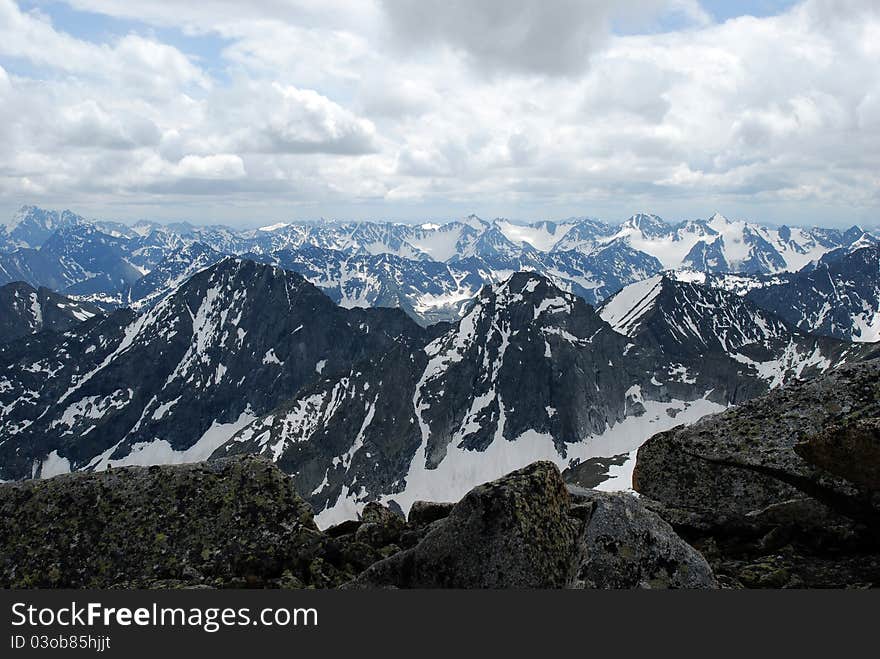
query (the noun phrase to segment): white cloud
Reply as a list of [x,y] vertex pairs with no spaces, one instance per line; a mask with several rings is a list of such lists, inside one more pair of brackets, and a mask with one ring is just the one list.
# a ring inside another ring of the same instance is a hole
[[[809,0],[780,15],[712,23],[694,0],[636,2],[440,2],[272,0],[181,3],[168,0],[68,0],[72,6],[134,21],[143,28],[95,42],[67,34],[46,17],[0,0],[0,149],[0,200],[11,204],[51,197],[71,206],[146,199],[173,207],[214,199],[232,209],[300,206],[305,215],[379,213],[398,217],[471,211],[517,215],[624,214],[636,206],[673,214],[693,215],[712,208],[791,219],[806,216],[849,222],[875,216],[880,195],[880,81],[876,74],[880,12],[875,2]],[[196,56],[160,40],[150,27],[177,27],[197,43],[201,34],[220,38],[218,54]],[[681,29],[660,31],[655,17],[677,14]],[[610,22],[627,25],[628,37],[609,33]]]
[[141,94],[163,93],[179,85],[207,85],[207,78],[186,56],[174,47],[133,34],[126,35],[108,44],[97,44],[77,39],[54,28],[48,18],[37,12],[22,12],[12,0],[0,0],[0,54],[23,59],[64,72],[113,82],[117,87],[137,89]]
[[362,119],[325,97],[312,90],[274,83],[266,89],[259,105],[259,114],[253,127],[244,137],[240,147],[254,151],[285,153],[330,153],[348,155],[366,154],[375,151],[375,128],[370,121]]
[[207,179],[227,179],[240,178],[246,175],[243,161],[240,156],[232,154],[215,154],[206,156],[187,155],[178,162],[175,168],[175,174],[182,178]]

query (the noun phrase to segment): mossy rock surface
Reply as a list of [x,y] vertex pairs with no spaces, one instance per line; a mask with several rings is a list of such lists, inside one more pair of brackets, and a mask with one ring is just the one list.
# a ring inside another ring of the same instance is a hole
[[[296,493],[289,478],[268,461],[247,457],[187,465],[119,468],[99,473],[78,473],[0,486],[0,584],[4,587],[149,587],[154,585],[265,586],[301,582],[312,584],[309,575],[318,574],[322,582],[333,581],[332,569],[316,570],[311,564],[326,551],[327,540],[317,529],[310,506]],[[337,581],[352,577],[351,573],[337,577]]]

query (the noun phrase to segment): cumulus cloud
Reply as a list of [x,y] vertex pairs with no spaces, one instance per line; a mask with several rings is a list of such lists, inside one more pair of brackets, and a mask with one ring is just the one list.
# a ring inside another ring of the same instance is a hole
[[360,118],[313,90],[301,89],[290,85],[284,86],[275,82],[267,92],[267,104],[261,108],[263,114],[254,134],[249,135],[244,147],[250,142],[252,150],[282,153],[327,153],[349,155],[367,154],[375,151],[375,128],[371,122]]
[[[412,217],[467,212],[531,215],[601,214],[619,218],[636,206],[690,217],[713,207],[793,221],[805,217],[844,222],[876,216],[880,191],[880,82],[875,71],[880,49],[880,6],[869,0],[806,0],[778,15],[713,23],[695,0],[507,2],[367,0],[270,0],[181,3],[170,0],[67,0],[71,7],[125,19],[125,32],[86,39],[52,21],[52,4],[35,13],[7,0],[0,2],[0,203],[51,200],[74,207],[79,199],[199,208],[209,198],[231,209],[300,207],[302,214]],[[174,46],[157,37],[178,30]]]
[[78,75],[111,79],[120,88],[136,88],[141,93],[161,93],[180,85],[207,85],[207,79],[199,68],[188,57],[172,46],[133,34],[121,36],[111,43],[97,44],[78,39],[55,29],[48,17],[36,11],[24,12],[11,0],[0,0],[0,56],[4,55],[29,60],[35,64]]
[[244,177],[246,174],[243,161],[240,156],[232,154],[215,154],[206,156],[187,155],[178,162],[175,168],[175,174],[183,178],[206,179],[231,179]]
[[701,23],[707,19],[696,2],[672,2],[617,0],[556,0],[549,2],[538,0],[485,0],[477,3],[464,0],[380,0],[389,20],[393,37],[409,50],[421,50],[431,43],[444,44],[464,54],[474,66],[488,72],[519,72],[531,74],[570,75],[582,72],[588,65],[591,56],[607,44],[612,19],[633,19],[636,13],[644,19],[656,12],[673,10]]

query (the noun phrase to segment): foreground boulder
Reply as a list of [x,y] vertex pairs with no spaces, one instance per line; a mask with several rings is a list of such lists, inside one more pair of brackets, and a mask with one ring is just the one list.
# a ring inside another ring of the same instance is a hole
[[473,488],[445,517],[437,522],[416,546],[371,566],[356,582],[359,587],[446,588],[561,588],[570,584],[574,577],[574,555],[577,550],[578,526],[576,520],[568,516],[569,495],[555,465],[548,462],[538,462],[495,481]]
[[706,418],[694,424],[655,435],[639,449],[632,486],[646,497],[644,503],[671,523],[676,531],[704,553],[723,582],[733,587],[834,586],[880,585],[880,437],[877,432],[880,415],[880,358],[861,363],[844,366],[818,378],[792,384],[723,413]]
[[44,480],[0,485],[0,587],[147,588],[190,587],[332,587],[555,588],[691,588],[716,586],[711,570],[699,554],[676,535],[669,526],[630,495],[595,492],[565,485],[555,465],[541,461],[474,489],[456,504],[421,502],[412,507],[408,522],[399,512],[374,502],[366,505],[360,517],[321,531],[316,527],[310,506],[293,490],[293,481],[270,462],[252,456],[189,465],[119,468],[99,473],[75,473]]
[[[708,588],[717,586],[706,560],[674,533],[671,527],[628,494],[610,494],[573,487],[567,489],[555,465],[548,462],[538,462],[492,482],[473,489],[443,517],[428,525],[426,534],[417,545],[371,566],[358,578],[353,587],[448,588]],[[421,505],[416,515],[419,519],[424,512]]]
[[638,588],[717,588],[712,570],[703,556],[679,537],[670,525],[653,512],[644,508],[635,496],[625,493],[608,493],[569,486],[577,507],[585,508],[587,524],[580,540],[580,559],[574,586],[580,588],[623,589]]
[[127,467],[100,473],[75,473],[47,479],[0,486],[0,587],[152,587],[198,585],[218,586],[323,585],[328,571],[335,572],[337,582],[351,578],[351,572],[335,569],[322,557],[326,545],[313,520],[311,507],[293,490],[291,480],[270,463],[253,457],[179,466]]
[[[868,362],[841,367],[822,377],[793,384],[752,400],[726,412],[710,416],[694,424],[654,435],[639,450],[633,480],[634,488],[648,497],[678,507],[736,518],[773,504],[801,497],[806,493],[833,506],[846,506],[867,511],[858,486],[847,479],[805,459],[794,449],[798,444],[836,425],[852,425],[862,420],[880,417],[880,358]],[[854,455],[846,462],[853,465],[860,459]]]

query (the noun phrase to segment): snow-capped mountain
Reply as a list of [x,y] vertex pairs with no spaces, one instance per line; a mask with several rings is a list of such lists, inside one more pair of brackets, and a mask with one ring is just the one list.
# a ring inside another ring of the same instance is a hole
[[[323,524],[351,516],[367,501],[379,499],[407,508],[416,499],[453,499],[478,482],[538,459],[551,459],[564,468],[595,457],[629,454],[649,435],[758,394],[823,365],[794,365],[772,378],[726,354],[702,369],[701,361],[665,349],[656,342],[619,332],[579,297],[562,290],[542,275],[522,272],[483,289],[462,319],[426,345],[408,344],[355,365],[350,370],[311,384],[282,406],[238,432],[214,456],[257,452],[268,456],[293,477],[298,490],[309,494]],[[860,355],[860,350],[829,339],[824,359],[838,363]],[[760,318],[753,329],[742,318],[740,353],[753,354],[745,336],[763,337]],[[775,342],[755,348],[758,353],[772,352],[782,364],[788,345]],[[789,340],[788,325],[776,319],[781,338]],[[749,304],[731,295],[740,306]]]
[[784,274],[772,279],[768,278],[747,293],[747,297],[759,306],[772,311],[804,331],[859,342],[880,342],[880,246],[875,244],[841,254],[831,252],[814,266],[793,274]]
[[286,404],[242,430],[214,455],[257,451],[271,457],[294,478],[299,491],[308,492],[323,522],[350,516],[367,501],[381,498],[407,509],[416,498],[451,500],[478,482],[543,457],[564,466],[610,449],[617,453],[634,450],[644,434],[722,408],[727,403],[720,392],[713,401],[705,398],[712,385],[689,387],[687,399],[675,399],[650,382],[666,376],[652,354],[645,354],[611,329],[583,300],[554,286],[547,278],[532,273],[516,273],[500,284],[484,287],[465,317],[431,342],[405,346],[354,365],[350,370],[308,386]]
[[[833,339],[805,334],[781,318],[733,292],[678,278],[675,273],[659,274],[628,286],[604,302],[599,311],[602,318],[621,334],[630,337],[640,345],[650,345],[669,358],[678,360],[690,370],[730,370],[733,361],[746,374],[776,387],[789,380],[816,375],[864,353],[858,346]],[[756,395],[753,388],[740,392],[744,399]]]
[[[599,311],[549,277],[533,272],[515,272],[485,287],[490,261],[475,256],[447,262],[307,247],[255,255],[274,264],[220,256],[208,246],[189,242],[154,268],[157,286],[142,284],[141,315],[127,308],[90,318],[60,333],[43,332],[0,347],[0,479],[19,479],[114,465],[182,462],[241,452],[265,453],[280,464],[328,521],[349,516],[371,499],[408,507],[416,498],[453,499],[476,484],[542,457],[567,467],[595,457],[630,456],[648,436],[677,424],[689,422],[790,380],[860,356],[860,349],[838,341],[806,337],[732,293],[674,280],[668,295],[644,283],[626,287]],[[406,307],[421,295],[448,296],[453,287],[475,289],[475,300],[462,300],[459,320],[422,328],[400,309],[358,308],[355,302]],[[579,253],[524,250],[509,266],[533,259],[569,270]],[[625,240],[605,244],[609,273],[632,248]],[[339,295],[342,307],[289,268],[297,268]],[[400,282],[416,276],[439,287],[422,289]],[[615,465],[623,488],[632,461]],[[210,266],[190,276],[189,264],[200,259]],[[634,321],[625,307],[649,307]],[[693,348],[704,334],[715,342]],[[672,326],[697,329],[679,336]],[[668,314],[665,335],[658,329]]]
[[119,293],[143,275],[125,257],[125,239],[117,238],[101,232],[89,224],[78,223],[54,232],[38,249],[20,248],[10,253],[0,254],[0,284],[16,281],[23,281],[37,287],[44,286],[72,297],[76,297],[87,301],[118,300]]
[[13,282],[0,287],[0,343],[6,343],[25,336],[46,330],[62,332],[98,314],[99,310],[95,307],[62,296],[46,288],[35,289],[24,282]]
[[58,230],[70,228],[84,222],[84,219],[68,210],[59,211],[42,209],[31,205],[21,207],[6,225],[0,235],[0,244],[5,243],[8,250],[21,247],[37,249]]
[[153,306],[172,293],[182,284],[197,273],[210,267],[224,258],[223,254],[202,243],[197,242],[184,245],[170,252],[146,274],[123,291],[121,304],[137,311]]
[[463,261],[451,264],[427,260],[411,260],[389,254],[352,254],[341,251],[314,247],[304,247],[294,250],[282,250],[262,259],[300,274],[323,291],[336,303],[346,308],[363,307],[385,307],[400,308],[423,325],[459,318],[468,304],[492,275],[491,269],[480,262]]
[[864,239],[856,242],[853,249],[835,249],[797,272],[768,275],[725,274],[683,270],[666,273],[678,280],[698,283],[741,295],[762,309],[772,312],[803,332],[857,342],[880,342],[880,245]]
[[191,278],[170,296],[140,316],[127,309],[87,320],[63,334],[43,333],[1,347],[0,358],[0,479],[50,475],[64,469],[102,468],[112,464],[144,464],[203,460],[233,432],[295,394],[302,386],[324,374],[345,370],[362,357],[391,350],[404,337],[420,337],[424,331],[398,309],[341,309],[300,276],[275,267],[229,258]]
[[835,230],[813,228],[809,229],[783,227],[773,228],[740,220],[733,221],[716,212],[707,220],[686,221],[673,226],[668,225],[656,216],[638,214],[626,221],[615,234],[615,239],[626,240],[634,249],[652,255],[661,262],[663,269],[691,268],[700,271],[756,274],[798,270],[832,250],[842,247],[848,247],[860,240],[873,239],[856,227],[843,233]]
[[[130,226],[114,222],[88,222],[75,214],[24,207],[11,225],[14,234],[0,234],[0,282],[22,280],[112,306],[129,302],[122,290],[140,276],[146,276],[165,259],[189,244],[200,243],[222,254],[253,255],[272,263],[278,252],[320,248],[351,257],[396,257],[412,263],[444,263],[469,277],[480,276],[483,284],[501,281],[513,271],[532,270],[550,275],[561,285],[595,304],[625,285],[665,269],[693,268],[702,271],[756,274],[798,270],[827,254],[876,243],[876,239],[855,227],[845,232],[826,229],[772,228],[744,221],[731,221],[716,213],[707,220],[688,220],[672,226],[653,214],[636,214],[617,227],[589,218],[572,218],[558,222],[544,221],[522,224],[500,219],[489,222],[473,216],[450,222],[413,225],[384,222],[281,222],[254,230],[237,230],[217,225],[201,227],[185,223],[162,225],[143,221]],[[104,272],[81,265],[82,254],[61,254],[43,250],[54,230],[59,239],[77,243],[96,242],[114,250],[117,263]],[[438,312],[416,313],[419,302],[404,293],[400,304],[422,322],[458,318],[462,307],[456,303]],[[389,288],[389,283],[364,283],[363,304],[383,304],[396,296],[369,291]],[[399,287],[417,289],[419,265],[396,265],[398,271],[410,270],[416,273],[412,281],[400,280]],[[325,280],[328,293],[339,288],[338,300],[358,299],[343,292],[349,282]],[[464,296],[465,291],[442,284],[443,295]],[[347,270],[339,256],[336,265],[327,266],[329,270]],[[179,279],[165,278],[171,286]],[[152,287],[162,277],[153,277]]]
[[373,255],[306,246],[293,250],[282,250],[265,255],[253,254],[247,256],[262,262],[274,264],[301,274],[343,307],[396,307],[404,310],[421,324],[458,320],[483,286],[502,281],[516,271],[536,271],[551,277],[557,285],[594,303],[627,284],[650,275],[660,266],[655,259],[633,251],[625,244],[613,243],[587,256],[575,251],[521,254],[491,258],[473,256],[449,262],[408,259],[389,254]]

